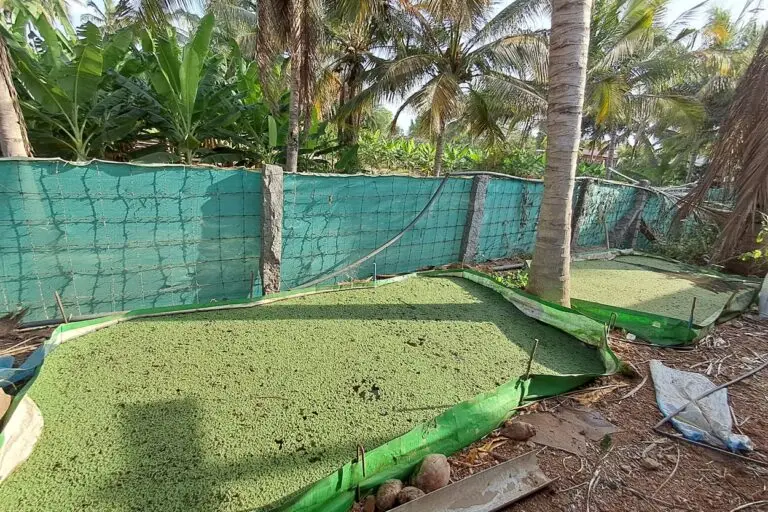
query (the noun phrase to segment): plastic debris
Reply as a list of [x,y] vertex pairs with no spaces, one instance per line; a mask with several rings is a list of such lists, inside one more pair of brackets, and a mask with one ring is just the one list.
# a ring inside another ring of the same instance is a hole
[[[674,427],[690,440],[705,443],[734,452],[752,450],[753,446],[748,436],[732,433],[732,418],[728,401],[727,389],[723,388],[696,402],[692,402],[683,410],[670,420]],[[703,393],[717,386],[701,374],[668,368],[657,360],[651,360],[650,365],[651,376],[654,382],[657,403],[663,415],[668,415]]]

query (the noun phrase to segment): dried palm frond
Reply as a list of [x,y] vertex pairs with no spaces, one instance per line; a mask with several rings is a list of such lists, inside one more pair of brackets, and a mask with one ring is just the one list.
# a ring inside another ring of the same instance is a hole
[[682,200],[680,215],[685,216],[704,203],[709,189],[716,184],[730,189],[735,200],[734,208],[726,219],[715,249],[715,256],[721,260],[736,255],[741,249],[739,242],[746,236],[756,235],[761,213],[768,209],[768,113],[768,31],[766,31],[755,55],[739,85],[713,151],[712,159],[705,173],[689,194]]

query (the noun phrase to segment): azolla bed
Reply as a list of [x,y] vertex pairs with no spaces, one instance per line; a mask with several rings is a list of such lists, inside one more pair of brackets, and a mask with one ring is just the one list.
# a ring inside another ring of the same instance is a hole
[[444,410],[523,374],[534,340],[541,340],[531,372],[541,374],[601,374],[606,371],[596,349],[559,330],[527,317],[493,290],[462,278],[418,277],[381,287],[312,295],[245,309],[224,310],[135,320],[101,330],[60,346],[46,361],[30,392],[45,420],[44,432],[30,459],[0,486],[0,502],[4,510],[163,510],[248,510],[262,508],[324,477],[355,457],[358,447],[374,448],[439,415]]

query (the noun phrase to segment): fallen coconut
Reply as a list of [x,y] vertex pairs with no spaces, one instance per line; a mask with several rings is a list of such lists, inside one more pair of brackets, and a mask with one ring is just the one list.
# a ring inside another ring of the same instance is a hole
[[363,512],[376,512],[376,497],[372,495],[370,495],[365,498],[363,509]]
[[432,454],[425,457],[413,481],[416,487],[427,493],[432,492],[445,486],[450,482],[450,477],[451,469],[446,457],[441,454]]
[[398,504],[404,504],[419,498],[426,494],[420,489],[415,487],[405,487],[399,492],[397,496],[397,500]]
[[398,494],[403,488],[403,484],[400,480],[392,479],[384,482],[379,488],[376,494],[376,510],[380,512],[386,512],[394,507],[398,498]]

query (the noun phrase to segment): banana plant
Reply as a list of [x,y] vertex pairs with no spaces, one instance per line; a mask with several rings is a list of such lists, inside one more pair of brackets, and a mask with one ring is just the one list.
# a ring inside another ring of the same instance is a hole
[[[178,155],[190,164],[205,140],[215,141],[236,138],[233,128],[242,113],[233,82],[225,77],[225,65],[220,56],[208,58],[214,25],[213,15],[206,15],[201,20],[195,33],[183,48],[179,47],[175,30],[169,27],[163,29],[167,31],[158,35],[145,28],[141,36],[142,48],[149,64],[146,74],[149,86],[148,90],[129,80],[122,79],[120,84],[142,96],[149,104],[148,123],[156,134],[167,140]],[[165,151],[165,143],[160,143],[149,153],[143,156],[142,160],[160,160],[174,158]]]
[[122,30],[107,38],[103,38],[98,28],[91,24],[84,24],[73,42],[49,23],[46,17],[41,15],[34,24],[44,43],[42,51],[31,47],[11,31],[1,29],[18,69],[16,77],[22,88],[21,102],[37,154],[59,156],[67,153],[77,160],[83,160],[93,155],[102,156],[106,147],[119,141],[135,130],[140,114],[125,93],[112,93],[110,83],[114,80],[104,71],[118,68],[128,52],[134,38],[128,29]]

